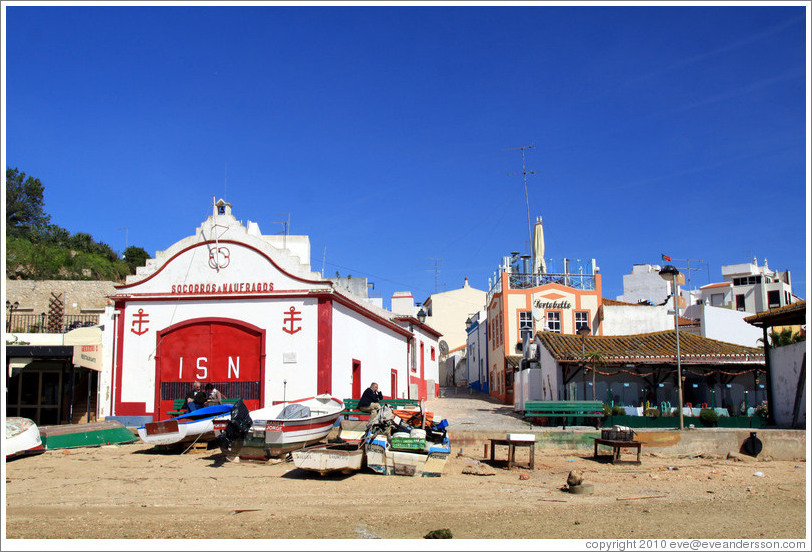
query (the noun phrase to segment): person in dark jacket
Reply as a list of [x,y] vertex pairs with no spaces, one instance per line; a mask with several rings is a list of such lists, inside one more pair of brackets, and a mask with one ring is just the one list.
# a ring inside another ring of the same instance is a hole
[[200,382],[196,381],[193,384],[192,389],[186,394],[185,399],[186,400],[185,405],[188,413],[203,407],[208,397],[204,391],[202,391]]
[[379,402],[383,397],[382,393],[378,391],[378,384],[374,382],[364,392],[358,403],[358,409],[362,412],[369,412],[371,418],[375,416],[380,408]]

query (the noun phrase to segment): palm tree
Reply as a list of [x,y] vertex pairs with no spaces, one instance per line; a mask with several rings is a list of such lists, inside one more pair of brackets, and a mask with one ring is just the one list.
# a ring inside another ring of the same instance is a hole
[[595,351],[583,354],[583,360],[592,372],[592,400],[595,400],[596,393],[595,372],[597,368],[606,366],[606,358],[602,353]]

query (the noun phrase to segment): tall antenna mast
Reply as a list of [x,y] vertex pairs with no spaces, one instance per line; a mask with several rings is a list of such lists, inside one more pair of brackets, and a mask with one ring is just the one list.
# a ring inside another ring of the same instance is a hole
[[224,195],[223,197],[224,201],[227,201],[227,161],[225,164],[225,170],[224,189]]
[[535,171],[527,171],[525,161],[525,149],[533,149],[535,145],[531,144],[532,145],[515,148],[506,148],[501,151],[521,150],[522,156],[522,173],[509,173],[508,176],[518,175],[521,174],[524,178],[524,187],[526,199],[528,228],[529,246],[531,257],[532,266],[535,266],[535,254],[533,250],[532,229],[529,206],[529,197],[527,183],[527,174],[535,174]]
[[288,233],[290,218],[290,212],[286,213],[282,213],[278,215],[280,216],[287,215],[287,220],[283,221],[276,222],[276,224],[283,224],[283,249],[287,249],[286,242]]
[[323,260],[321,273],[321,277],[324,278],[325,265],[326,259],[326,246],[325,244],[323,251]]
[[703,270],[701,266],[692,268],[690,265],[691,262],[703,263],[705,261],[701,260],[683,259],[673,259],[680,261],[687,261],[687,268],[685,269],[687,272],[687,282],[686,282],[689,293],[691,290],[690,282],[691,278],[691,271],[696,271]]
[[435,273],[435,293],[437,293],[439,288],[438,286],[439,274],[439,266],[440,266],[442,262],[442,258],[430,258],[429,260],[435,261],[434,262],[434,269],[433,269]]
[[128,228],[126,227],[122,227],[124,228],[119,228],[116,230],[124,230],[125,232],[125,253],[128,246]]

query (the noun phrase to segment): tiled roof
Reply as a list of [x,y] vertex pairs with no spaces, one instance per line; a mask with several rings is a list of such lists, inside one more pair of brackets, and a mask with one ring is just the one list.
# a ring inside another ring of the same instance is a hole
[[806,316],[806,301],[802,300],[776,309],[743,318],[747,322],[758,327],[777,325],[787,325],[804,324]]
[[723,282],[721,283],[716,283],[710,284],[703,286],[700,287],[700,289],[705,289],[723,287],[731,287],[732,283],[730,282]]
[[[641,334],[620,336],[586,336],[583,349],[586,353],[597,352],[601,353],[608,363],[634,362],[639,363],[674,362],[676,350],[676,333],[671,330]],[[680,362],[696,364],[725,362],[734,363],[764,363],[764,358],[762,348],[747,347],[706,338],[685,332],[680,332]],[[582,337],[575,335],[568,335],[550,332],[538,332],[538,338],[556,360],[580,360],[582,353]]]
[[603,305],[612,306],[616,305],[621,306],[651,306],[644,303],[633,303],[614,300],[606,298],[601,299]]

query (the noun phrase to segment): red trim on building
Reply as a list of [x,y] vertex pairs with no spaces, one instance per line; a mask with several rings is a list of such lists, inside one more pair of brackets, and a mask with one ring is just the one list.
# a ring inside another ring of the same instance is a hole
[[141,416],[146,415],[146,403],[132,402],[122,402],[122,389],[123,369],[124,347],[125,323],[125,312],[126,306],[124,302],[117,302],[116,307],[119,311],[119,315],[117,331],[118,335],[115,365],[115,385],[114,402],[112,414],[116,416]]
[[331,298],[325,297],[319,297],[318,304],[318,328],[317,351],[317,394],[327,393],[332,394],[332,335],[333,333],[332,324],[333,302]]
[[288,277],[300,282],[314,284],[328,284],[329,282],[325,280],[310,280],[293,275],[284,270],[275,263],[272,258],[258,248],[248,245],[243,242],[231,240],[219,240],[211,241],[199,242],[183,249],[168,259],[152,274],[141,281],[130,284],[115,285],[116,289],[124,289],[140,285],[148,281],[157,275],[175,259],[182,254],[194,248],[216,243],[219,244],[229,244],[243,247],[254,251],[264,257],[280,272]]

